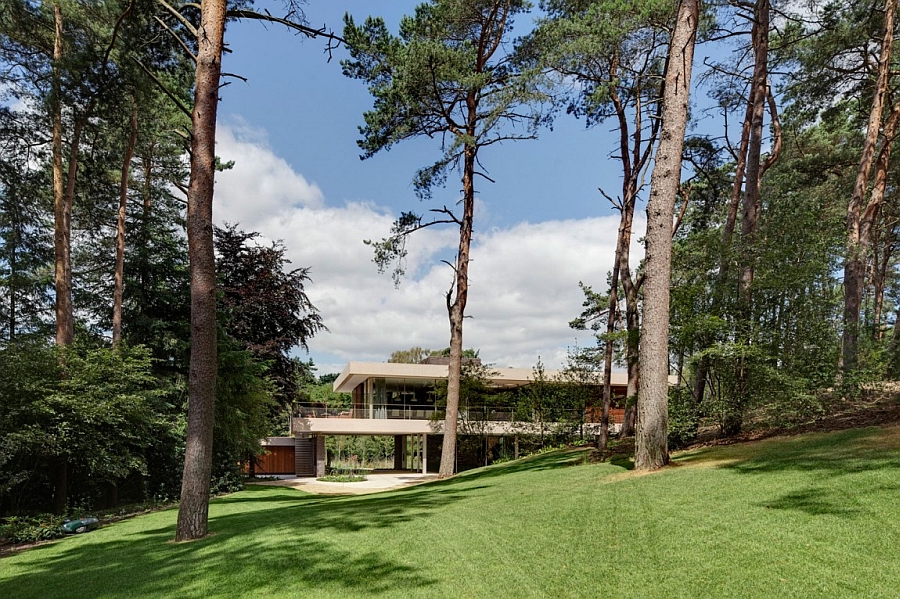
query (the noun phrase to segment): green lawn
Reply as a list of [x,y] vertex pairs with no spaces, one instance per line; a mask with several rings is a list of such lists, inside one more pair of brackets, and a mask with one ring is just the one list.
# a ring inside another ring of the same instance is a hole
[[677,467],[638,477],[619,464],[585,465],[585,451],[557,452],[464,474],[452,480],[369,496],[323,497],[283,488],[257,487],[214,501],[211,506],[212,537],[195,543],[172,544],[176,512],[171,510],[134,518],[90,533],[0,559],[0,598],[53,597],[559,597],[712,598],[735,597],[900,597],[900,427],[810,435],[751,444],[698,450],[677,456]]

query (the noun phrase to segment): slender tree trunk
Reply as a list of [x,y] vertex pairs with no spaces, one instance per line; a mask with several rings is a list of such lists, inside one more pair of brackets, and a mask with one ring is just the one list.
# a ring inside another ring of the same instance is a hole
[[626,350],[627,372],[626,406],[621,437],[634,436],[636,424],[636,406],[639,390],[640,371],[639,364],[640,320],[637,301],[637,287],[632,285],[632,292],[626,291]]
[[669,304],[674,203],[679,190],[683,146],[688,114],[690,83],[695,39],[699,17],[700,0],[680,0],[665,72],[661,132],[652,175],[650,196],[647,209],[647,219],[644,306],[640,352],[640,373],[635,460],[635,468],[639,470],[657,469],[668,463],[667,426]]
[[[618,259],[613,267],[609,293],[607,324],[607,333],[604,351],[604,366],[601,411],[600,435],[598,441],[598,450],[603,451],[607,450],[609,435],[609,415],[611,400],[611,381],[614,344],[614,336],[616,325],[616,314],[618,310],[618,284],[619,274]],[[620,224],[619,235],[619,240],[617,244],[616,257],[618,258],[622,241],[622,230]]]
[[9,311],[7,320],[8,328],[8,338],[10,342],[14,341],[16,337],[17,321],[17,285],[19,277],[18,268],[18,249],[20,241],[21,222],[17,207],[13,204],[10,211],[15,213],[15,223],[9,244]]
[[[752,286],[755,275],[756,234],[761,211],[762,145],[764,133],[764,121],[768,91],[768,55],[770,20],[770,5],[768,0],[756,0],[754,11],[754,24],[752,30],[752,43],[754,50],[754,70],[752,80],[749,138],[747,148],[745,189],[742,205],[740,241],[741,246],[737,317],[737,340],[746,347],[753,342],[753,319]],[[748,390],[748,367],[742,353],[735,364],[737,385],[724,417],[722,435],[729,436],[739,433],[742,427],[743,413],[747,400],[744,392]]]
[[860,234],[860,220],[882,120],[882,112],[889,83],[894,27],[896,0],[885,0],[883,36],[880,49],[878,73],[875,92],[867,126],[867,130],[854,188],[847,209],[847,240],[844,273],[844,305],[842,343],[842,373],[846,374],[856,369],[858,362],[859,316],[864,283],[866,255],[869,249]]
[[[53,5],[55,30],[53,55],[52,90],[52,138],[51,142],[54,209],[55,291],[56,341],[57,345],[63,346],[71,344],[74,338],[74,324],[72,300],[71,255],[71,209],[63,167],[62,114],[62,100],[60,64],[64,55],[63,39],[64,33],[61,6],[57,3]],[[75,153],[75,147],[70,152]]]
[[[717,314],[717,307],[720,303],[731,265],[733,235],[736,227],[738,211],[741,203],[743,184],[749,143],[751,123],[754,111],[756,86],[751,85],[743,123],[738,151],[735,157],[736,165],[731,197],[729,203],[729,207],[723,228],[719,270],[717,278],[717,289],[714,289],[712,304],[712,313]],[[698,406],[704,401],[706,384],[709,373],[710,362],[708,356],[703,356],[698,363],[694,381],[694,398]],[[709,338],[703,340],[703,347],[709,347],[713,341]],[[756,36],[756,24],[752,28],[751,36],[754,40]]]
[[755,272],[754,264],[756,231],[761,210],[761,197],[760,188],[762,172],[762,144],[764,132],[765,100],[768,89],[768,47],[770,6],[768,0],[757,0],[755,8],[754,39],[755,64],[752,83],[752,95],[753,99],[746,162],[746,182],[743,200],[741,224],[741,270],[739,280],[739,314],[741,334],[745,342],[749,340],[749,329],[752,311],[752,284]]
[[880,261],[876,270],[875,278],[874,301],[874,315],[873,313],[875,340],[882,340],[885,334],[883,319],[884,294],[887,274],[894,248],[895,239],[892,225],[886,225],[882,239]]
[[[900,114],[900,103],[893,108],[883,130],[883,143],[875,167],[875,174],[870,199],[860,219],[860,245],[867,248],[871,248],[874,229],[884,200],[887,186],[887,179],[891,156],[893,143]],[[885,273],[889,259],[891,242],[887,233],[885,233],[885,253],[883,263],[880,268],[876,266],[873,273],[874,285],[874,292],[873,303],[875,328],[873,334],[877,335],[880,320],[881,304],[883,297]]]
[[187,225],[191,287],[191,345],[189,382],[189,402],[183,477],[176,535],[176,542],[200,538],[208,534],[208,510],[212,453],[217,363],[216,330],[216,288],[212,222],[212,207],[215,167],[215,133],[226,8],[226,0],[203,0],[201,7],[200,39],[198,45],[194,106],[192,115],[191,170],[188,194]]
[[[463,340],[463,324],[468,291],[468,270],[474,211],[474,178],[476,155],[476,148],[468,145],[465,150],[463,180],[463,213],[460,229],[460,235],[455,276],[455,298],[452,290],[447,296],[447,303],[450,326],[450,362],[448,368],[448,380],[446,413],[439,478],[451,477],[455,471],[457,435]],[[475,117],[477,107],[475,95],[470,93],[468,100],[471,129],[474,133],[474,126],[470,119]]]
[[[617,242],[609,293],[606,341],[605,345],[600,434],[598,445],[599,451],[605,451],[608,445],[609,431],[609,412],[612,392],[611,381],[614,344],[613,339],[618,319],[618,287],[621,276],[622,256],[625,255],[625,266],[627,270],[628,252],[631,233],[630,219],[633,214],[633,204],[629,204],[628,194],[632,171],[629,142],[629,129],[624,106],[614,87],[611,96],[619,123],[620,144],[620,158],[623,170],[623,198],[620,210],[620,224],[618,229]],[[610,79],[615,80],[619,65],[619,55],[615,52],[610,65]],[[640,112],[639,107],[636,112],[638,119]]]
[[[71,205],[67,201],[66,187],[63,169],[62,114],[62,98],[60,64],[64,56],[63,39],[64,33],[62,13],[59,3],[53,5],[54,17],[54,39],[51,102],[52,117],[51,152],[54,207],[55,296],[56,344],[62,347],[70,345],[74,339],[74,324],[71,281]],[[56,467],[54,502],[54,509],[57,514],[64,513],[67,505],[68,471],[68,463],[63,459]]]
[[130,124],[130,134],[123,161],[121,172],[118,215],[117,220],[116,259],[114,276],[115,280],[112,326],[112,341],[114,346],[118,346],[121,340],[122,328],[122,308],[124,284],[124,268],[125,234],[127,197],[129,186],[130,169],[137,137],[138,115],[136,103],[133,103]]
[[[622,206],[615,260],[625,299],[626,308],[625,329],[625,349],[627,377],[626,406],[620,436],[630,436],[634,434],[635,418],[635,405],[638,389],[640,323],[638,303],[639,285],[635,283],[630,267],[630,246],[632,235],[634,214],[640,179],[648,162],[659,131],[659,111],[655,116],[646,144],[643,139],[642,106],[639,92],[635,96],[634,134],[630,135],[626,111],[618,93],[614,90],[611,97],[619,123],[620,157],[623,173]],[[617,75],[619,58],[616,54],[610,70],[613,79]]]

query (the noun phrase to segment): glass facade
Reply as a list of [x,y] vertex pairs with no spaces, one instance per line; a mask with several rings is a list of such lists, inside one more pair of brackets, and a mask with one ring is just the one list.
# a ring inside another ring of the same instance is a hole
[[[354,416],[365,418],[420,419],[430,419],[435,412],[435,388],[436,380],[415,378],[399,379],[388,379],[375,377],[360,384],[354,392]],[[364,399],[358,403],[357,398]]]

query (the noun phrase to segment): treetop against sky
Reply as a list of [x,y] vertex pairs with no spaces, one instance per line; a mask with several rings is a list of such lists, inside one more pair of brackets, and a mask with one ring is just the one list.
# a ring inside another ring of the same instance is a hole
[[[284,240],[295,266],[311,266],[310,296],[321,311],[331,332],[318,335],[311,343],[311,355],[323,373],[338,369],[349,359],[384,361],[394,349],[415,345],[444,346],[448,338],[443,299],[453,274],[439,261],[453,255],[454,235],[438,231],[424,231],[409,243],[408,278],[395,290],[388,276],[377,274],[370,249],[361,240],[385,238],[393,219],[402,211],[426,212],[429,208],[455,204],[459,197],[458,181],[453,179],[428,202],[417,201],[412,184],[416,168],[441,156],[440,140],[415,139],[361,162],[358,129],[373,102],[364,85],[341,75],[340,60],[347,57],[346,48],[338,48],[329,63],[324,42],[306,39],[277,26],[250,22],[231,22],[225,37],[233,52],[224,57],[224,71],[249,78],[247,82],[235,79],[221,91],[218,152],[223,160],[235,160],[235,169],[219,174],[214,211],[216,222],[239,222],[243,229],[259,231],[268,238]],[[562,113],[537,141],[486,148],[479,156],[493,183],[479,179],[472,271],[472,319],[466,330],[466,346],[481,347],[484,358],[501,366],[528,367],[540,357],[552,368],[562,363],[568,346],[593,344],[589,335],[570,330],[566,323],[579,312],[582,299],[578,281],[603,285],[612,266],[618,217],[597,187],[615,196],[621,185],[619,163],[610,156],[616,138],[612,122],[586,129],[584,123]],[[345,10],[361,22],[368,15],[382,16],[394,32],[402,16],[413,11],[418,2],[371,3],[357,0],[338,3],[313,1],[304,7],[310,26],[331,28],[339,34]],[[534,14],[519,17],[514,33],[521,36],[530,30]],[[635,266],[643,255],[636,243],[632,255]],[[635,231],[643,231],[642,204]]]

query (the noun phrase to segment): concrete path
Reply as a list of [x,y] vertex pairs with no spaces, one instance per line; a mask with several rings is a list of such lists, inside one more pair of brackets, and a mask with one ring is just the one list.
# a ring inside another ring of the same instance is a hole
[[419,472],[405,471],[381,471],[366,475],[367,481],[348,483],[322,482],[318,481],[313,477],[289,477],[274,481],[261,481],[255,484],[278,486],[286,486],[316,494],[338,495],[374,493],[411,486],[438,479],[438,474],[423,474]]

